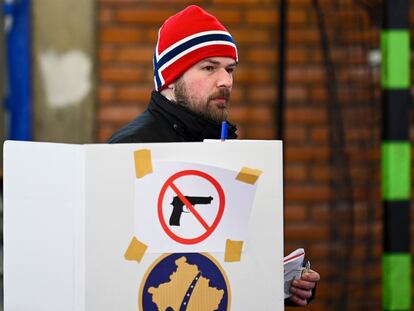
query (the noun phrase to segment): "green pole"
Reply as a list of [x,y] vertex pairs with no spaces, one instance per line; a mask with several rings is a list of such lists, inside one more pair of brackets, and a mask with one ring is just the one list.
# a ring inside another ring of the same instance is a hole
[[382,185],[383,215],[383,240],[384,250],[382,258],[383,286],[383,295],[382,304],[384,310],[411,310],[411,264],[410,241],[410,204],[411,182],[410,166],[411,158],[411,148],[409,138],[410,95],[409,91],[410,83],[410,43],[409,20],[409,0],[384,0],[384,13],[383,28],[381,34],[381,49],[382,57],[381,80],[383,93],[382,112],[383,119],[381,153]]

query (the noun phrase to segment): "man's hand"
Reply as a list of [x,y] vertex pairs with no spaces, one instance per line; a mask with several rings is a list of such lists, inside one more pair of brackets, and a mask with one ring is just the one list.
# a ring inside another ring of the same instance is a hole
[[316,284],[320,279],[320,275],[316,271],[310,270],[307,272],[303,273],[300,280],[293,280],[291,286],[290,291],[292,294],[292,296],[288,298],[293,302],[299,306],[307,306],[308,300],[312,295],[312,290],[315,288]]

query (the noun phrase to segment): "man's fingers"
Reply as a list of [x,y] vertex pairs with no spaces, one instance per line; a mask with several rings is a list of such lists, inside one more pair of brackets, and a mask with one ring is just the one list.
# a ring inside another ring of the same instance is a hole
[[294,295],[293,295],[289,297],[289,300],[293,301],[296,305],[302,306],[306,306],[307,305],[307,301],[306,299],[302,299]]
[[316,285],[316,283],[315,282],[311,282],[301,279],[299,280],[293,280],[292,282],[292,286],[298,288],[302,289],[309,290],[313,289]]
[[306,299],[305,300],[311,297],[312,296],[312,292],[311,290],[307,290],[295,287],[291,287],[290,292],[296,296],[302,299]]
[[301,279],[304,280],[312,282],[318,282],[320,279],[320,275],[316,271],[310,270],[311,271],[302,274]]

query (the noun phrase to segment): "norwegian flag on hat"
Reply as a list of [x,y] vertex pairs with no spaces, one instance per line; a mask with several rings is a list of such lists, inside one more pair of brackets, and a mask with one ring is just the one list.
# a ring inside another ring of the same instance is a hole
[[225,27],[215,17],[196,5],[191,5],[167,19],[161,27],[158,33],[158,39],[153,58],[155,90],[160,91],[182,75],[185,71],[198,62],[209,57],[229,57],[238,61],[237,47],[232,37]]

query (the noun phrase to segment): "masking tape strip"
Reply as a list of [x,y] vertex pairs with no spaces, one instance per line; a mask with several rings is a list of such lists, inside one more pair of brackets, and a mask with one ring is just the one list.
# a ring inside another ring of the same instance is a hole
[[137,179],[141,178],[148,174],[152,173],[152,166],[151,151],[148,149],[139,149],[141,150],[136,150],[134,153],[135,166],[136,176]]
[[136,261],[139,263],[142,259],[147,249],[147,245],[141,242],[134,236],[132,239],[128,248],[124,255],[125,259],[129,261]]
[[228,239],[226,240],[225,255],[224,261],[227,262],[238,262],[241,260],[241,256],[243,245],[243,241],[235,241]]
[[236,178],[237,180],[250,184],[255,184],[257,180],[263,172],[261,170],[249,168],[247,167],[243,167],[238,174]]

